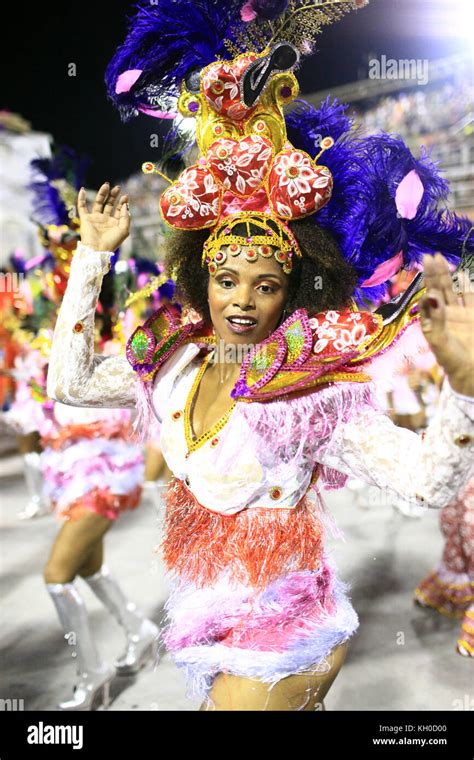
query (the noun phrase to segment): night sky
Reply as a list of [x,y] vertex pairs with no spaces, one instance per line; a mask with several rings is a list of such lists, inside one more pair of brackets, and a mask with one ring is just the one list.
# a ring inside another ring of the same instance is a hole
[[[98,0],[94,3],[49,2],[26,5],[18,2],[10,4],[2,49],[5,56],[0,107],[19,113],[30,122],[35,130],[52,134],[57,144],[65,144],[90,157],[91,161],[86,183],[93,187],[106,180],[115,182],[138,170],[144,160],[157,160],[156,150],[149,147],[150,133],[157,133],[157,120],[143,115],[127,124],[121,122],[118,113],[107,99],[103,77],[106,65],[126,35],[126,17],[133,3],[117,0],[110,3]],[[319,51],[304,64],[298,75],[303,94],[367,77],[367,57],[374,54],[397,58],[438,58],[458,52],[466,42],[452,36],[443,35],[442,23],[431,29],[428,23],[431,8],[438,0],[372,0],[369,8],[348,15],[340,22],[326,29],[319,38]],[[77,77],[68,77],[68,65],[71,61],[77,65]]]

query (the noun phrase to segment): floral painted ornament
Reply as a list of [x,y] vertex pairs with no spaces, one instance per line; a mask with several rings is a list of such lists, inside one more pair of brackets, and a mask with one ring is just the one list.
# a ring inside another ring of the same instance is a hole
[[381,318],[377,315],[369,312],[329,310],[316,315],[308,320],[312,330],[314,339],[312,351],[322,360],[338,354],[350,352],[363,348],[366,342],[372,340],[375,332],[379,329]]
[[321,165],[316,165],[308,154],[290,146],[277,154],[271,168],[268,184],[268,192],[270,204],[275,214],[282,218],[288,219],[297,219],[311,214],[321,209],[330,199],[333,187],[333,178],[329,169]]
[[242,75],[245,70],[258,56],[252,53],[248,53],[231,62],[216,62],[207,67],[202,75],[202,92],[212,110],[221,115],[233,120],[238,121],[248,118],[256,107],[247,108],[242,102],[240,88]]
[[250,196],[262,186],[269,172],[273,155],[273,150],[271,141],[259,135],[251,135],[238,141],[231,139],[221,139],[214,142],[209,148],[207,155],[207,162],[210,170],[219,184],[226,190],[230,191],[236,195],[243,197]]
[[160,197],[160,208],[163,219],[172,227],[180,229],[201,229],[213,226],[219,217],[221,204],[221,192],[211,172],[204,166],[193,166],[184,170],[179,177]]

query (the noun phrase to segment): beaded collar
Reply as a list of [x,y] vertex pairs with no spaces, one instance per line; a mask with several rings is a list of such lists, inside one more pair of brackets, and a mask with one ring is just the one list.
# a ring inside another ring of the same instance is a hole
[[[310,317],[304,308],[296,310],[264,341],[254,346],[242,363],[239,377],[230,395],[234,401],[267,401],[294,393],[314,389],[335,382],[369,382],[372,376],[363,371],[364,365],[389,348],[397,340],[407,327],[418,319],[416,305],[421,293],[416,293],[399,316],[388,325],[384,325],[382,317],[376,313],[359,311],[353,307],[322,312]],[[156,373],[177,349],[186,343],[195,343],[204,350],[216,345],[214,330],[202,322],[182,324],[178,312],[168,305],[164,305],[131,335],[127,345],[127,358],[143,383],[152,384]]]

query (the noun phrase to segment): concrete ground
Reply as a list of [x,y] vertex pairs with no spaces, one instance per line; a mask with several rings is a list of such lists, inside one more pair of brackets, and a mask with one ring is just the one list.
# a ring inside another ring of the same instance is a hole
[[[462,658],[454,651],[459,622],[413,606],[412,589],[439,558],[442,545],[436,510],[430,511],[421,519],[408,518],[378,500],[372,489],[363,489],[370,506],[358,507],[352,490],[329,493],[326,500],[345,536],[345,541],[330,541],[341,577],[350,583],[352,600],[360,618],[360,629],[352,640],[347,660],[325,701],[328,710],[444,710],[469,709],[474,705],[473,661]],[[9,454],[0,459],[1,579],[1,699],[21,699],[25,710],[54,710],[57,702],[70,696],[74,675],[74,666],[57,621],[55,610],[42,581],[42,570],[59,525],[51,515],[23,522],[16,518],[27,499],[20,456]],[[152,550],[160,540],[160,518],[148,495],[139,509],[122,517],[106,537],[106,561],[132,599],[141,604],[151,618],[159,622],[168,589],[162,565]],[[112,685],[112,710],[196,711],[200,704],[186,699],[184,677],[166,653],[155,668],[150,664],[137,677],[117,678]],[[121,629],[104,610],[85,583],[79,580],[100,650],[110,660],[123,649],[124,640]]]

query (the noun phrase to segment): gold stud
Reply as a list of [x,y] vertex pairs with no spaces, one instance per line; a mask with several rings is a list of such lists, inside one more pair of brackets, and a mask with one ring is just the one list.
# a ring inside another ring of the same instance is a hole
[[461,447],[463,447],[467,445],[471,442],[472,439],[470,435],[466,434],[459,434],[454,440],[455,444]]

